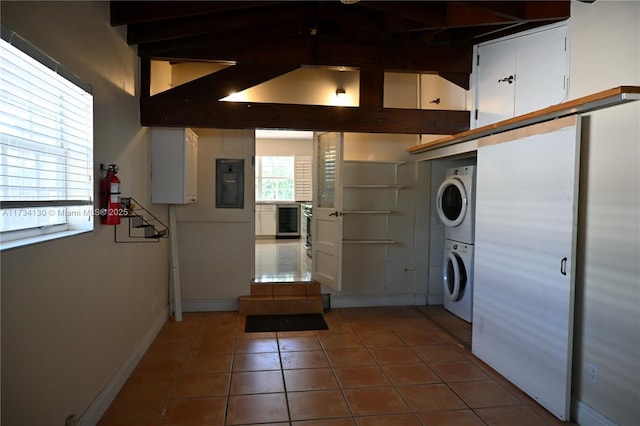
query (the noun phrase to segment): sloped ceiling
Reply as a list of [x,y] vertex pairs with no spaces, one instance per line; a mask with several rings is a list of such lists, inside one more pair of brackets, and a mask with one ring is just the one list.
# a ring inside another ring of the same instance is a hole
[[[569,1],[369,1],[329,1],[180,1],[111,1],[111,22],[113,26],[126,25],[128,43],[137,46],[142,62],[141,120],[143,125],[157,125],[244,128],[262,127],[397,133],[426,133],[449,134],[468,129],[468,111],[437,111],[382,108],[384,71],[436,74],[468,90],[472,61],[472,46],[480,42],[569,18]],[[357,108],[299,105],[230,103],[217,101],[228,94],[229,86],[248,88],[302,66],[347,67],[360,69],[360,102]],[[237,65],[155,96],[149,96],[150,59],[178,61],[230,61]]]

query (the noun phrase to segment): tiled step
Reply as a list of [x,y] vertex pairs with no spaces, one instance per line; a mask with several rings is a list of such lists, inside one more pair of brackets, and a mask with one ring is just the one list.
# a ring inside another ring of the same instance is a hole
[[251,294],[247,296],[240,296],[239,301],[239,315],[262,315],[322,313],[324,308],[322,295],[321,294],[320,284],[316,282],[307,282],[303,283],[260,283],[251,285]]

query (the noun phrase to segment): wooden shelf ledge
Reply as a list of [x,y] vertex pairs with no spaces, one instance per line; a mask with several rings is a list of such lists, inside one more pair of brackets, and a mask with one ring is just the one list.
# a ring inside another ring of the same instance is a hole
[[419,145],[408,148],[407,153],[416,154],[451,145],[472,140],[541,122],[575,114],[583,113],[616,105],[640,99],[640,86],[621,86],[617,87],[548,107],[543,109],[498,122],[445,137]]

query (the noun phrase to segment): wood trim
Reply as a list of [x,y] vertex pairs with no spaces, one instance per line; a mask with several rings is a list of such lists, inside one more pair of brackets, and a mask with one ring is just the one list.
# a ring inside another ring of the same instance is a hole
[[620,86],[549,107],[482,127],[462,132],[412,147],[406,150],[412,155],[457,143],[479,138],[540,122],[551,120],[573,114],[582,113],[640,99],[640,86]]
[[178,98],[186,100],[198,99],[216,101],[229,95],[234,92],[239,92],[285,74],[294,71],[300,67],[293,65],[272,64],[264,66],[252,63],[244,63],[231,66],[213,73],[174,87],[168,90],[155,95],[156,98],[165,97]]
[[468,127],[469,119],[469,111],[430,110],[368,107],[345,107],[310,105],[238,102],[223,102],[215,100],[185,99],[162,96],[154,96],[149,98],[140,98],[140,121],[143,126],[193,127],[212,128],[285,128],[305,130],[316,130],[371,133],[430,134],[441,134],[454,133]]
[[478,139],[478,149],[485,146],[496,145],[512,141],[518,139],[524,138],[535,135],[550,133],[566,127],[574,126],[578,120],[576,114],[575,114],[554,120],[542,122],[534,125],[519,128],[485,137]]

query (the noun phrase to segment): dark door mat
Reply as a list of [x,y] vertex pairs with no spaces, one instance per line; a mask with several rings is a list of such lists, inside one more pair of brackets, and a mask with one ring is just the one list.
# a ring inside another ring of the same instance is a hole
[[294,315],[255,315],[246,317],[245,332],[262,332],[285,331],[327,330],[328,327],[322,314],[296,314]]

